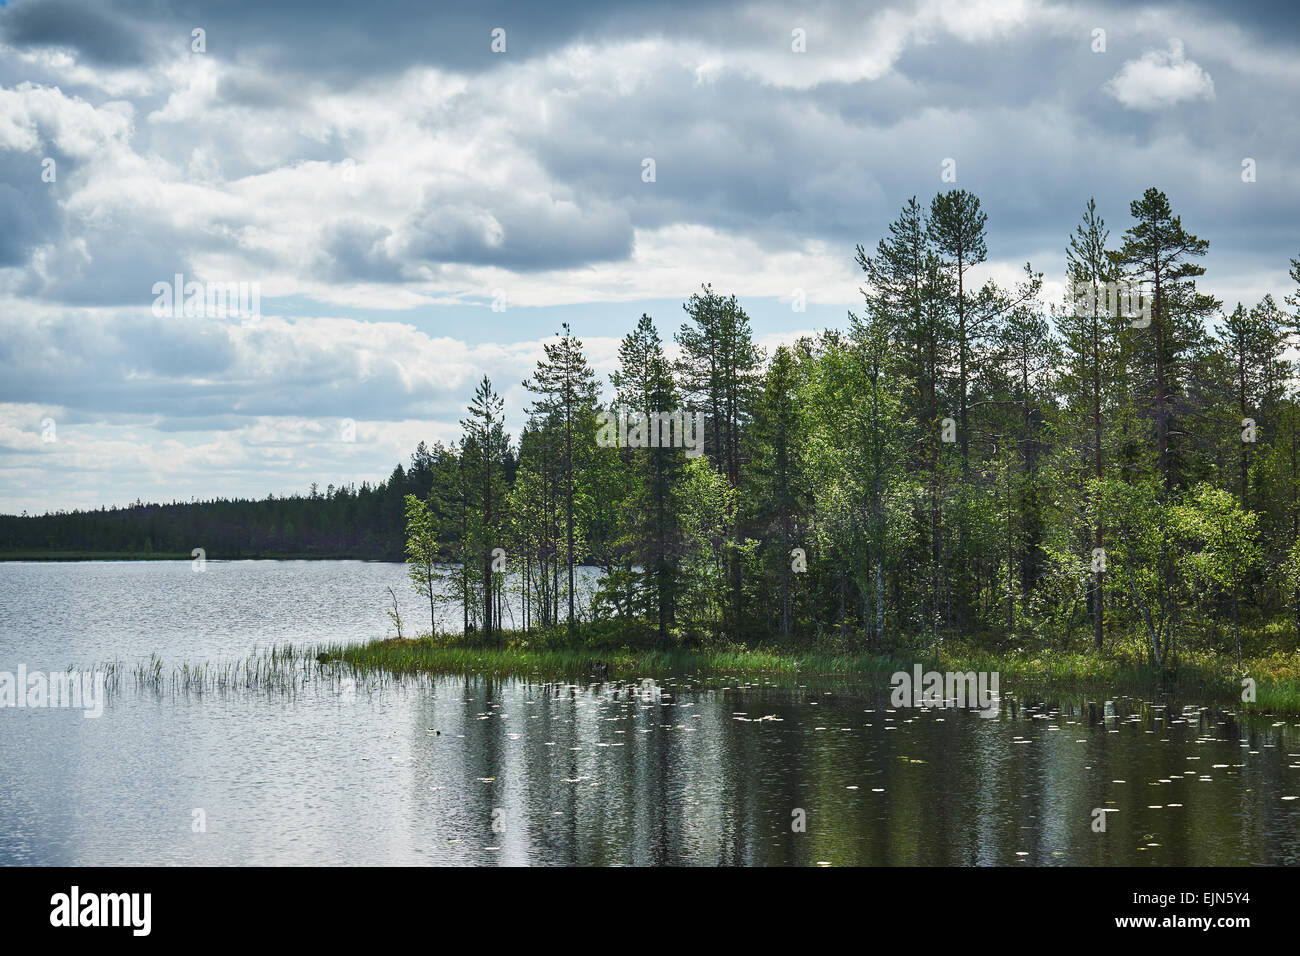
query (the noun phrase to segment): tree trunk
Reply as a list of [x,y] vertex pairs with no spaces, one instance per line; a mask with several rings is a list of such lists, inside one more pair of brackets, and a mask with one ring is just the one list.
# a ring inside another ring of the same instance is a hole
[[1241,658],[1241,645],[1239,625],[1239,603],[1238,598],[1234,593],[1233,600],[1233,624],[1236,649],[1236,656],[1237,668],[1240,673],[1242,665]]

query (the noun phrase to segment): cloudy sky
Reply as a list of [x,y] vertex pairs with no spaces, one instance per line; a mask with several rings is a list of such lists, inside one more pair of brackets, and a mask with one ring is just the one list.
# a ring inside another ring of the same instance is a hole
[[[601,372],[610,371],[618,339],[647,311],[667,339],[682,320],[681,301],[704,281],[740,297],[766,344],[843,322],[859,298],[853,244],[874,245],[906,197],[940,191],[944,160],[954,160],[958,186],[978,193],[989,215],[989,276],[1010,280],[1027,260],[1046,274],[1049,301],[1061,292],[1065,241],[1092,194],[1116,239],[1128,224],[1128,203],[1151,184],[1166,190],[1187,227],[1212,243],[1203,287],[1229,303],[1288,292],[1287,259],[1300,253],[1300,4],[997,2],[652,2],[479,5],[470,11],[432,2],[0,0],[0,513],[303,490],[309,485],[380,479],[422,439],[451,441],[475,380],[486,372],[506,395],[515,429],[527,397],[521,386],[547,339],[569,320]],[[257,282],[262,317],[155,315],[156,283]],[[1255,182],[1243,182],[1244,159],[1254,159]]]

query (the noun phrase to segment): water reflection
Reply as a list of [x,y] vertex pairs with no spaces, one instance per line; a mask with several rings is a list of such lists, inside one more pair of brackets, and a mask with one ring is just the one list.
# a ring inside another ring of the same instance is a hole
[[[1298,834],[1296,723],[1253,719],[1175,702],[1007,699],[998,718],[945,708],[890,709],[886,692],[860,686],[678,679],[587,686],[476,678],[439,678],[362,686],[352,704],[324,685],[289,702],[242,693],[195,698],[122,692],[99,722],[31,711],[2,713],[4,797],[0,799],[0,859],[8,863],[217,862],[667,865],[680,864],[980,865],[1083,864],[1205,865],[1297,862]],[[208,831],[191,833],[191,809],[204,807]],[[1091,827],[1097,809],[1105,811],[1105,833]]]
[[[137,692],[126,682],[95,721],[74,712],[0,708],[0,863],[82,864],[149,863],[758,865],[1219,865],[1300,863],[1300,719],[1246,718],[1188,701],[1027,696],[1004,684],[998,716],[945,708],[891,709],[888,682],[673,678],[576,685],[481,678],[358,680],[350,696],[337,680],[315,680],[294,694]],[[394,566],[246,563],[221,569],[201,583],[163,566],[0,569],[0,665],[59,666],[90,659],[140,660],[161,646],[168,661],[247,654],[286,635],[302,640],[332,614],[364,637],[369,593],[394,575]],[[317,593],[328,608],[299,613]],[[206,829],[194,829],[194,810],[202,810]],[[69,621],[96,632],[84,641]]]

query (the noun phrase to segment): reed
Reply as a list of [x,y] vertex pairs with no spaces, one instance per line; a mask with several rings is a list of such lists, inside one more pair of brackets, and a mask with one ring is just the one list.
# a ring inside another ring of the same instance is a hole
[[[456,634],[380,640],[362,644],[276,645],[248,658],[167,665],[155,654],[128,672],[137,687],[161,695],[198,697],[249,692],[292,699],[307,691],[373,690],[408,681],[453,674],[511,677],[543,681],[613,681],[666,676],[765,676],[783,679],[836,677],[875,682],[885,690],[891,674],[922,664],[927,670],[997,672],[1003,694],[1046,691],[1089,694],[1100,698],[1133,696],[1151,699],[1162,696],[1222,703],[1238,710],[1278,714],[1300,714],[1300,664],[1294,655],[1280,654],[1252,659],[1242,674],[1220,657],[1204,653],[1189,653],[1173,668],[1157,669],[1144,662],[1140,644],[1114,646],[1104,655],[1081,651],[1003,649],[998,652],[955,641],[922,648],[892,647],[869,653],[828,641],[811,649],[724,643],[692,649],[610,645],[605,627],[579,628],[574,634],[562,633],[569,646],[559,646],[560,635],[504,633],[500,645],[483,646]],[[118,663],[103,665],[111,692],[119,690],[126,670]],[[1255,680],[1255,701],[1241,700],[1244,675]]]

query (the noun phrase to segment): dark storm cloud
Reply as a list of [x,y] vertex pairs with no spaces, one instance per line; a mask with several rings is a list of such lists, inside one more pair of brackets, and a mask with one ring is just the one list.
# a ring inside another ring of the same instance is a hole
[[330,224],[323,232],[321,246],[321,265],[325,274],[342,281],[396,282],[402,278],[402,264],[391,257],[385,248],[385,240],[392,234],[390,229],[357,220],[343,220]]
[[624,210],[610,206],[592,206],[542,197],[523,197],[503,201],[484,196],[476,200],[451,202],[441,198],[422,207],[411,219],[412,238],[408,251],[413,259],[474,265],[492,265],[525,272],[579,266],[591,263],[625,259],[630,255],[633,235],[629,216]]
[[36,247],[56,237],[60,219],[57,206],[57,176],[60,170],[66,176],[75,166],[62,154],[51,149],[45,155],[54,160],[55,183],[42,181],[43,157],[33,153],[0,149],[0,269],[25,265]]
[[83,0],[16,0],[0,11],[0,40],[19,49],[70,48],[91,63],[112,67],[135,66],[146,61],[150,53],[143,37],[145,31],[132,17],[113,5]]
[[37,244],[39,234],[38,221],[32,210],[27,198],[12,186],[0,181],[0,268],[22,265],[26,263],[33,247]]
[[[628,0],[614,7],[597,1],[550,4],[527,2],[458,4],[420,0],[368,0],[362,3],[323,4],[317,0],[227,0],[204,3],[164,0],[149,5],[147,20],[139,4],[124,0],[17,0],[7,9],[0,9],[0,38],[19,49],[70,47],[91,61],[113,66],[143,65],[167,46],[188,49],[193,27],[205,29],[209,53],[287,73],[306,73],[330,83],[398,71],[420,63],[469,72],[495,68],[514,59],[538,56],[579,39],[667,29],[695,19],[712,4]],[[505,28],[509,59],[491,54],[491,30]]]
[[[1227,5],[1220,0],[1177,0],[1171,5],[1173,10],[1203,17],[1214,18],[1225,16],[1235,24],[1250,30],[1261,38],[1272,38],[1283,44],[1292,44],[1300,30],[1300,5],[1292,0],[1239,0]],[[1125,4],[1111,4],[1112,8],[1121,11],[1132,8]]]
[[86,306],[129,306],[150,307],[155,297],[151,290],[157,281],[171,281],[176,273],[187,274],[192,271],[189,258],[183,251],[190,238],[161,228],[138,229],[125,225],[120,227],[85,229],[75,245],[63,244],[55,248],[42,275],[32,274],[21,291],[35,298]]

